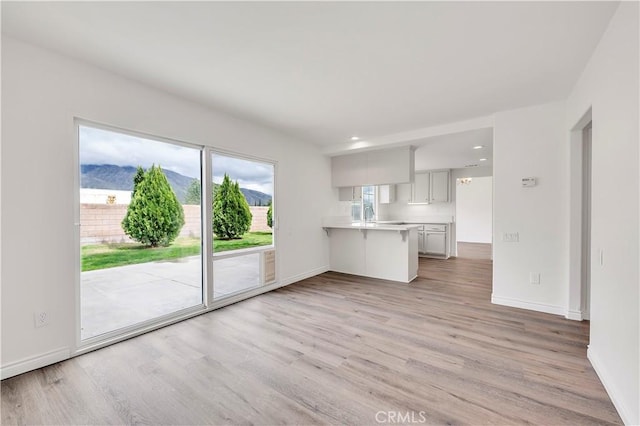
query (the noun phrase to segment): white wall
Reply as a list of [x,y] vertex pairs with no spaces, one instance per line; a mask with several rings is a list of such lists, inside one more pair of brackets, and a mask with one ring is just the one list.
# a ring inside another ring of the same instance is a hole
[[[2,244],[4,248],[2,262],[2,366],[29,365],[34,368],[47,361],[51,362],[75,349],[75,317],[76,247],[74,223],[75,204],[74,177],[75,171],[74,116],[136,131],[219,148],[277,161],[277,196],[279,274],[281,282],[290,282],[328,269],[328,245],[320,221],[333,202],[329,159],[323,156],[316,147],[129,80],[90,66],[3,36],[2,41]],[[50,312],[51,325],[36,329],[33,324],[33,314],[37,309]]]
[[[592,164],[592,239],[590,331],[589,357],[624,421],[628,424],[640,424],[640,332],[639,215],[640,189],[638,172],[639,168],[639,6],[637,2],[622,2],[602,39],[567,101],[567,129],[572,129],[584,114],[591,108],[593,121]],[[571,309],[579,309],[579,301],[573,296]],[[568,218],[573,222],[579,219],[579,208],[574,210],[578,215]],[[598,263],[601,249],[604,256],[603,264]],[[569,143],[576,144],[579,140],[572,139]],[[579,205],[580,198],[571,200]]]
[[492,177],[476,177],[466,184],[455,184],[456,200],[456,227],[457,241],[461,242],[484,243],[492,243],[492,208],[493,200],[492,191],[493,181]]
[[[494,133],[494,243],[493,289],[492,300],[497,303],[521,307],[559,314],[565,314],[567,297],[568,249],[566,226],[569,186],[567,181],[568,153],[565,124],[565,105],[563,101],[509,111],[496,113]],[[535,188],[522,188],[521,181],[522,177],[535,177],[538,183]],[[502,233],[519,233],[519,242],[502,242]],[[530,272],[540,273],[540,285],[530,285]]]

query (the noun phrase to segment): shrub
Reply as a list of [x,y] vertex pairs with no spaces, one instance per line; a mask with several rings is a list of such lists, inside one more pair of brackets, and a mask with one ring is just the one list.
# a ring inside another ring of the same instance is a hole
[[139,174],[142,169],[139,167],[134,180],[134,189],[131,202],[128,207],[127,212],[121,224],[124,232],[134,240],[146,245],[153,247],[160,245],[169,245],[178,235],[185,222],[183,209],[160,167],[154,165],[143,174]]
[[272,216],[273,214],[272,201],[269,201],[269,207],[267,211],[267,225],[271,228],[273,228],[273,220]]
[[228,175],[225,174],[223,180],[214,193],[213,204],[213,231],[215,235],[222,239],[226,239],[239,238],[250,229],[252,217],[249,206],[244,196],[240,190],[238,182],[232,183]]

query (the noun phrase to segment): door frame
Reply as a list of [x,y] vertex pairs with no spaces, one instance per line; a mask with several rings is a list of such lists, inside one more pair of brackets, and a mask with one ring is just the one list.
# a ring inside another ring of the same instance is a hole
[[[590,107],[569,131],[569,158],[570,162],[569,173],[570,192],[569,231],[569,290],[567,308],[565,315],[567,319],[581,321],[589,318],[589,308],[586,304],[587,300],[587,290],[584,284],[585,277],[584,268],[590,267],[590,259],[583,259],[585,244],[589,244],[584,237],[583,225],[585,220],[584,213],[584,155],[583,148],[585,127],[592,126],[592,108]],[[589,265],[585,265],[587,261]]]

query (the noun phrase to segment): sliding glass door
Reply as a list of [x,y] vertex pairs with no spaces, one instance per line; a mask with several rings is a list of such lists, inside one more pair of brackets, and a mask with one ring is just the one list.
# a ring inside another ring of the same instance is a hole
[[275,242],[273,231],[276,220],[274,198],[275,164],[157,137],[151,137],[78,120],[78,206],[80,271],[79,286],[79,347],[88,346],[163,323],[178,317],[223,305],[228,298],[235,300],[276,281]]
[[124,330],[203,304],[202,248],[201,239],[201,202],[194,194],[199,193],[202,149],[87,125],[78,125],[79,146],[80,258],[81,263],[80,286],[81,341]]

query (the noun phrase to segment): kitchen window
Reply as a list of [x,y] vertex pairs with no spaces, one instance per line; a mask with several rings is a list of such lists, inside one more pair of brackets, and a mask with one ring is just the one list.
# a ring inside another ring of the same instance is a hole
[[377,191],[375,186],[363,186],[358,198],[357,196],[352,202],[351,214],[353,222],[371,222],[376,220],[377,200]]

